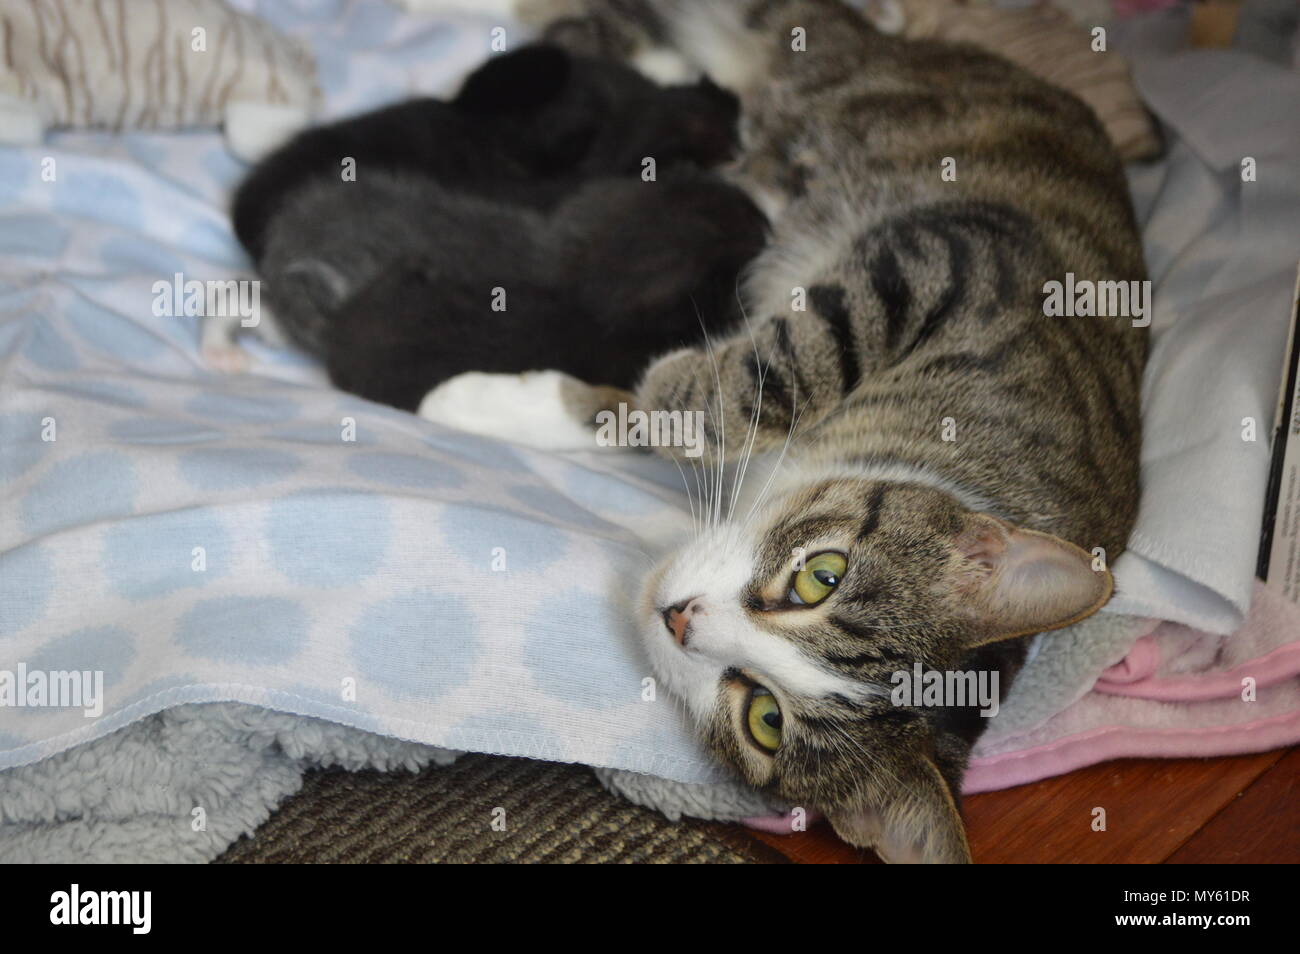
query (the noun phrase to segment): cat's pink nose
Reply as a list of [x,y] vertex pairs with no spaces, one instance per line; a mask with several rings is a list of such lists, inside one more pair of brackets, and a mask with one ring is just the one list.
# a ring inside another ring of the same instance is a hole
[[662,615],[666,627],[678,645],[685,647],[689,634],[691,617],[699,610],[700,597],[694,597],[674,604],[662,610]]

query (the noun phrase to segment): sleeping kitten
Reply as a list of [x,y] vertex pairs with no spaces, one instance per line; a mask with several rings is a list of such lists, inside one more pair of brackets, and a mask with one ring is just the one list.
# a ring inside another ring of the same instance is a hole
[[[766,220],[743,192],[700,170],[726,158],[734,148],[736,99],[708,82],[662,89],[628,68],[539,45],[494,58],[469,77],[453,101],[416,100],[303,133],[257,167],[235,195],[233,216],[236,233],[255,260],[277,325],[293,343],[322,359],[335,385],[370,399],[414,410],[426,391],[465,370],[508,372],[557,367],[593,383],[630,388],[650,354],[699,340],[701,333],[735,324],[738,271],[762,249]],[[655,160],[654,179],[642,181],[645,158]],[[341,176],[345,159],[355,162],[356,177]]]
[[676,548],[643,582],[639,621],[655,674],[688,708],[713,752],[754,786],[827,814],[839,835],[890,860],[969,861],[958,805],[966,758],[984,726],[976,706],[893,704],[896,672],[997,671],[1004,690],[1024,660],[1030,636],[1081,620],[1105,604],[1113,587],[1107,567],[1124,548],[1138,501],[1139,390],[1146,349],[1145,322],[1123,317],[1045,317],[1043,286],[1070,273],[1092,280],[1142,281],[1145,267],[1120,163],[1094,115],[1074,97],[983,51],[886,37],[835,0],[526,0],[523,11],[555,42],[635,60],[678,55],[684,72],[701,69],[742,99],[741,154],[726,172],[772,217],[771,242],[750,270],[744,294],[749,323],[719,342],[669,353],[650,365],[635,394],[642,410],[702,411],[719,459],[783,451],[769,487],[746,484],[735,507],[715,484],[697,537]]

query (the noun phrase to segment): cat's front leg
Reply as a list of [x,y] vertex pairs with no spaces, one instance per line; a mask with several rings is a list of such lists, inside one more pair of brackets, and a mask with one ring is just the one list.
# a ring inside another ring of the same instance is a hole
[[[636,407],[647,414],[680,412],[694,415],[705,437],[704,444],[710,460],[730,461],[750,452],[759,453],[780,448],[826,416],[856,382],[840,378],[844,365],[837,354],[837,340],[822,329],[823,317],[812,312],[768,319],[752,328],[748,325],[728,337],[669,353],[649,365],[636,392]],[[665,447],[664,452],[673,457],[685,456],[685,448]]]
[[446,380],[423,398],[417,412],[420,417],[449,427],[544,450],[562,451],[593,450],[603,445],[598,439],[596,418],[599,411],[617,408],[619,402],[629,403],[632,396],[615,388],[591,386],[564,372],[549,370],[509,374],[466,372]]

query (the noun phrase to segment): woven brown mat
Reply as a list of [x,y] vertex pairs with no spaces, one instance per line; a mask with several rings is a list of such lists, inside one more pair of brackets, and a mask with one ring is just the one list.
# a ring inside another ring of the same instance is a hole
[[[221,863],[784,863],[785,856],[735,826],[686,820],[676,823],[604,791],[587,767],[467,754],[449,767],[430,767],[421,773],[328,770],[308,773],[302,791],[288,800],[250,837],[244,836],[216,860]],[[504,830],[493,830],[494,819],[504,819]]]

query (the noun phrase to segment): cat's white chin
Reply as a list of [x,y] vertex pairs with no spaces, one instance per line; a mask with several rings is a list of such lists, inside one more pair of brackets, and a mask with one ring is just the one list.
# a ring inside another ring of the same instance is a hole
[[666,630],[662,621],[656,613],[654,618],[646,621],[642,628],[642,636],[651,665],[652,673],[663,689],[684,703],[693,721],[701,725],[707,724],[717,704],[719,684],[725,670],[723,666],[708,657],[690,653],[676,644]]

